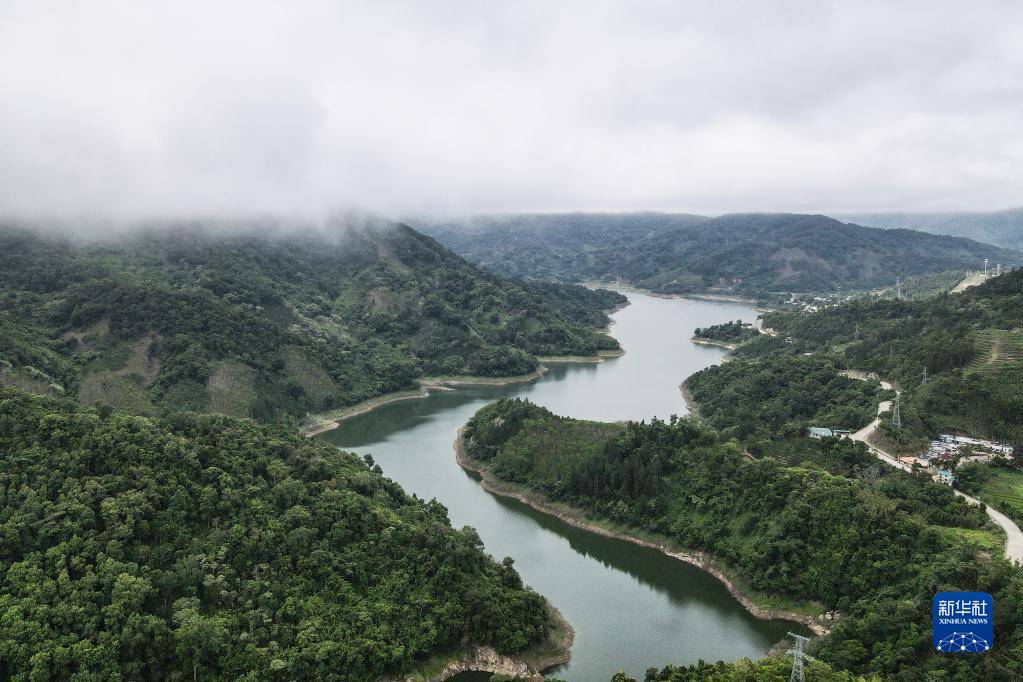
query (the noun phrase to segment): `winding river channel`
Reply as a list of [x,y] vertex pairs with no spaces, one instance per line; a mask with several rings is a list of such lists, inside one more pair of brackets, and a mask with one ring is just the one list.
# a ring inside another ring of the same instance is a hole
[[693,329],[730,320],[752,321],[756,315],[750,306],[735,303],[660,298],[629,291],[630,305],[614,314],[613,332],[627,354],[601,363],[550,364],[551,372],[539,382],[498,387],[477,387],[434,393],[427,398],[390,404],[343,422],[338,429],[319,436],[345,449],[372,455],[387,475],[424,499],[435,498],[447,507],[453,524],[475,526],[492,556],[512,556],[523,579],[560,610],[576,630],[571,662],[550,674],[572,682],[608,680],[620,668],[641,679],[647,667],[761,656],[782,639],[792,623],[760,620],[750,615],[712,575],[650,549],[578,529],[517,502],[491,495],[457,465],[452,446],[456,431],[482,406],[501,397],[523,396],[560,414],[598,420],[638,420],[686,413],[678,385],[689,375],[721,360],[724,350],[691,343]]

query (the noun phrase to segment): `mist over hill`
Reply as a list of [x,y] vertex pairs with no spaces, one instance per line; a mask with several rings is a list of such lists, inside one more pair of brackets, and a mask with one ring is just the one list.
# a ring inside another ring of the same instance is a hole
[[901,212],[846,214],[833,215],[840,220],[846,220],[873,227],[914,229],[932,233],[964,237],[1011,249],[1023,249],[1023,207],[1000,211],[984,212],[963,212],[929,213]]
[[40,393],[74,395],[87,404],[103,400],[120,410],[147,415],[189,410],[272,420],[345,406],[392,391],[415,387],[423,375],[516,375],[537,369],[537,355],[591,354],[618,346],[615,340],[595,330],[609,321],[603,312],[624,300],[613,292],[594,292],[575,286],[513,283],[473,266],[426,236],[400,224],[369,221],[357,224],[314,227],[280,224],[275,227],[201,223],[164,225],[85,241],[14,227],[0,228],[0,364],[0,383],[12,383]]
[[461,221],[417,221],[415,225],[470,260],[505,276],[562,281],[619,280],[662,293],[694,293],[711,291],[755,295],[770,291],[821,292],[875,287],[891,283],[896,277],[982,267],[984,257],[1008,266],[1023,264],[1023,253],[960,238],[909,230],[885,230],[846,223],[821,215],[785,214],[731,214],[713,218],[683,214],[553,214],[471,218]]

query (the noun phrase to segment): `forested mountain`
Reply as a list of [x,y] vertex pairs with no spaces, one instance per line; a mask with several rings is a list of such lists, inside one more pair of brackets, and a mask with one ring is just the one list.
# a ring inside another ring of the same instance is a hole
[[[491,474],[614,525],[665,538],[677,547],[704,550],[721,560],[743,587],[778,597],[814,600],[841,613],[830,634],[815,644],[815,655],[835,668],[907,679],[1011,679],[1023,673],[1023,571],[971,541],[985,523],[984,512],[956,497],[949,488],[879,464],[863,445],[849,440],[791,440],[788,461],[773,457],[750,457],[735,440],[688,419],[622,424],[603,424],[559,417],[527,401],[504,400],[481,409],[466,425],[463,442],[466,453]],[[934,655],[930,639],[930,606],[934,593],[943,589],[991,591],[995,596],[998,646],[985,656],[962,657]],[[648,679],[679,680],[700,679],[699,670],[668,669]],[[723,666],[721,679],[778,679],[751,671],[731,677],[732,667]]]
[[919,230],[932,233],[964,237],[1011,249],[1023,249],[1023,207],[1001,211],[981,212],[916,213],[906,212],[847,214],[835,214],[836,219],[855,222],[859,224],[889,229],[896,228]]
[[379,222],[318,228],[273,224],[235,225],[164,225],[94,242],[43,235],[15,227],[0,228],[0,381],[47,393],[75,395],[88,404],[102,399],[120,410],[140,414],[168,414],[179,410],[212,411],[267,420],[352,404],[384,393],[412,387],[421,375],[514,375],[536,370],[538,355],[587,355],[617,347],[617,341],[593,329],[608,324],[604,311],[625,300],[613,291],[594,292],[576,286],[512,283],[472,266],[431,239],[405,226]]
[[627,249],[639,241],[709,221],[708,217],[685,214],[647,213],[607,214],[593,213],[571,213],[567,214],[523,214],[474,216],[460,220],[440,221],[413,218],[409,222],[467,259],[506,277],[566,282],[576,282],[603,276],[598,271],[605,266],[606,252],[611,249]]
[[592,280],[620,280],[661,293],[719,292],[757,296],[770,291],[816,292],[871,288],[892,283],[897,275],[905,277],[943,271],[982,267],[984,257],[1008,266],[1023,263],[1023,254],[964,239],[905,230],[885,230],[844,223],[821,215],[779,214],[735,214],[712,218],[665,214],[582,214],[471,219],[460,223],[415,223],[470,260],[505,275],[570,282]]
[[291,431],[218,415],[179,414],[165,420],[123,415],[0,386],[0,678],[19,680],[193,680],[197,679],[280,680],[309,679],[361,682],[408,670],[429,655],[459,650],[470,643],[490,644],[502,652],[515,652],[547,635],[548,615],[541,596],[525,588],[509,560],[498,564],[486,555],[474,530],[451,528],[443,505],[408,496],[368,461]]

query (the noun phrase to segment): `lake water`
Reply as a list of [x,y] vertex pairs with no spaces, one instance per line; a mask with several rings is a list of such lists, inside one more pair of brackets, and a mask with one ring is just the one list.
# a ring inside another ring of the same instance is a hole
[[613,333],[627,354],[598,364],[556,364],[542,381],[498,387],[474,387],[389,405],[345,422],[336,430],[319,436],[348,450],[372,454],[387,475],[424,499],[436,498],[448,508],[453,526],[473,525],[494,557],[512,556],[524,581],[546,597],[577,631],[570,664],[548,674],[573,682],[602,682],[621,669],[640,679],[649,667],[761,656],[783,638],[793,623],[755,619],[744,609],[718,580],[698,569],[643,547],[582,531],[517,502],[492,496],[456,464],[452,445],[457,431],[479,408],[501,397],[523,396],[562,415],[607,421],[647,419],[687,413],[678,386],[687,376],[720,360],[725,351],[691,343],[693,329],[736,319],[751,321],[757,316],[751,307],[734,303],[660,298],[627,291],[631,304],[614,315]]

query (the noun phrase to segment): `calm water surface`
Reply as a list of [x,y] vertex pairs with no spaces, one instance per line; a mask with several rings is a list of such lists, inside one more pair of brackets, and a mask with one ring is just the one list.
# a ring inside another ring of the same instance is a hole
[[630,305],[614,315],[613,333],[627,354],[600,364],[558,364],[541,382],[435,393],[426,399],[395,403],[343,423],[338,429],[320,436],[348,450],[372,454],[387,475],[424,499],[436,498],[448,508],[453,525],[476,527],[488,551],[496,557],[512,556],[523,579],[559,609],[577,631],[570,664],[550,673],[572,682],[603,681],[621,669],[641,679],[647,667],[761,656],[784,636],[793,624],[752,618],[716,579],[699,570],[646,548],[582,531],[517,502],[492,496],[456,464],[452,444],[457,430],[481,407],[501,397],[523,396],[562,415],[599,420],[646,419],[686,413],[678,386],[685,377],[720,360],[725,352],[689,342],[695,328],[737,319],[752,321],[756,315],[752,308],[741,304],[660,298],[629,292]]

